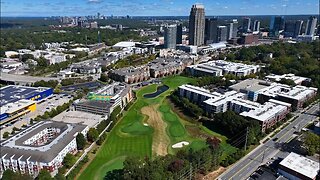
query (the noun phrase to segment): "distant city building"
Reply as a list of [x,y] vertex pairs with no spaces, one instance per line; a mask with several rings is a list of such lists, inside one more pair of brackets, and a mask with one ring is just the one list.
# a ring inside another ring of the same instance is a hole
[[260,30],[260,21],[256,20],[255,20],[253,24],[253,31],[255,32],[259,32]]
[[205,21],[205,43],[208,44],[214,43],[218,42],[217,38],[217,34],[218,22],[217,18],[211,18],[210,20],[208,17]]
[[204,6],[199,4],[194,4],[196,5],[193,5],[190,12],[189,21],[189,44],[192,45],[199,46],[204,44],[204,38],[205,20],[205,15]]
[[242,28],[242,33],[247,33],[251,31],[250,28],[251,23],[251,19],[247,17],[243,19]]
[[177,31],[177,26],[175,25],[168,25],[169,26],[165,27],[164,42],[164,47],[170,49],[176,49]]
[[233,20],[233,22],[229,23],[228,22],[227,29],[227,39],[229,40],[233,38],[236,38],[237,36],[238,27],[238,23],[237,20]]
[[228,29],[227,31],[227,26],[218,26],[217,37],[217,41],[220,42],[226,42],[227,40],[227,35]]
[[98,28],[98,23],[95,21],[90,23],[90,28]]
[[258,44],[259,42],[259,35],[257,34],[247,33],[243,33],[245,34],[242,34],[240,38],[238,40],[238,44]]
[[300,35],[302,27],[303,21],[299,20],[297,21],[287,21],[285,22],[284,37],[290,37],[295,38]]
[[307,22],[305,34],[308,35],[312,35],[313,37],[316,28],[317,22],[317,18],[314,16],[310,16]]
[[274,16],[271,18],[270,27],[270,36],[275,37],[279,36],[279,31],[285,30],[284,29],[284,27],[285,21],[283,16]]
[[183,31],[182,24],[178,24],[180,25],[177,25],[176,40],[176,44],[182,44],[182,39]]

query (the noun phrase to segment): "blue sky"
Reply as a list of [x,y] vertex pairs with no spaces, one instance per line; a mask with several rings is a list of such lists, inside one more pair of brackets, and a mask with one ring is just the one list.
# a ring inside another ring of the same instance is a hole
[[206,15],[278,15],[307,14],[319,14],[319,0],[195,0],[197,1],[191,0],[1,0],[1,16],[64,16],[62,15],[71,16],[93,15],[99,12],[105,15],[111,15],[150,16],[185,16],[189,15],[191,4],[200,3],[204,4]]

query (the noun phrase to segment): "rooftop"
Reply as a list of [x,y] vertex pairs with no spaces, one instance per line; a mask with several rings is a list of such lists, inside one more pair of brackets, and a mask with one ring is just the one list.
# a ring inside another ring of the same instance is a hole
[[314,161],[298,154],[291,152],[287,157],[280,162],[280,165],[292,170],[295,172],[296,172],[310,178],[310,179],[314,179],[317,175],[319,171],[319,162]]
[[0,96],[1,100],[0,102],[0,106],[2,106],[9,103],[15,102],[21,99],[27,99],[36,95],[40,93],[49,89],[51,88],[43,87],[33,87],[23,86],[13,85],[9,85],[1,88],[0,89]]
[[[29,159],[29,161],[37,162],[44,162],[49,163],[75,138],[76,134],[83,131],[86,127],[85,125],[75,124],[69,124],[60,122],[46,121],[42,121],[24,130],[12,137],[2,143],[0,151],[1,157],[10,157],[14,159],[18,159],[20,158],[23,160]],[[60,129],[60,134],[53,139],[47,144],[40,146],[35,147],[24,143],[26,140],[34,136],[46,128],[56,128]]]
[[248,91],[252,91],[254,92],[265,88],[271,85],[271,82],[263,81],[265,80],[253,79],[247,79],[245,80],[240,82],[229,87],[232,89],[237,91],[244,90]]
[[69,111],[67,112],[65,111],[52,118],[52,121],[63,122],[65,123],[80,124],[86,125],[90,127],[94,127],[96,125],[102,120],[102,117],[103,116],[94,114],[81,111]]

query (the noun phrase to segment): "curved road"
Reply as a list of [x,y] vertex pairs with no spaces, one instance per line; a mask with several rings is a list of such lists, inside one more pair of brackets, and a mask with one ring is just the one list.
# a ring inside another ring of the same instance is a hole
[[[293,136],[295,131],[298,131],[317,118],[316,113],[319,108],[319,103],[316,103],[303,113],[297,116],[297,118],[287,126],[265,143],[259,146],[239,161],[231,167],[228,170],[218,177],[219,180],[241,180],[246,179],[261,165],[265,163],[270,160],[270,158],[280,155],[281,153],[278,147],[278,144],[284,143],[290,141]],[[275,141],[272,139],[279,138]]]

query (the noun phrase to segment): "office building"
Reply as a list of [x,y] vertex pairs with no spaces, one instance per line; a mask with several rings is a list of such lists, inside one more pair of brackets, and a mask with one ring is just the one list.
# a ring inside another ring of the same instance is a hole
[[258,44],[259,42],[259,36],[258,34],[248,33],[243,33],[237,41],[238,44],[245,44],[243,45],[252,44]]
[[286,178],[290,180],[296,180],[300,179],[307,180],[313,180],[317,179],[317,176],[319,172],[319,162],[310,159],[301,155],[291,152],[288,156],[281,161],[279,165],[278,172],[280,174]]
[[251,19],[247,17],[245,18],[243,18],[242,29],[242,33],[247,33],[251,31],[250,28],[251,23]]
[[207,18],[205,21],[205,43],[208,44],[219,42],[217,40],[217,34],[218,22],[217,18]]
[[317,23],[317,18],[314,16],[310,16],[307,22],[306,28],[305,35],[309,35],[313,36],[314,35]]
[[164,47],[170,49],[176,49],[177,31],[177,26],[175,25],[169,25],[165,27],[164,42]]
[[176,44],[182,44],[182,40],[183,30],[182,24],[178,24],[180,25],[177,25],[176,40]]
[[217,33],[217,42],[226,42],[227,40],[227,35],[228,29],[227,31],[227,26],[218,26]]
[[237,37],[238,25],[238,24],[237,20],[233,20],[233,22],[229,23],[228,22],[227,29],[227,40],[231,40],[229,39],[235,38]]
[[271,18],[270,27],[270,36],[275,37],[279,36],[279,31],[285,30],[284,29],[284,27],[285,21],[283,16],[275,16]]
[[301,20],[297,20],[295,26],[294,37],[293,35],[294,38],[298,37],[301,33],[303,24],[303,21]]
[[204,6],[200,4],[196,4],[194,5],[193,5],[190,12],[189,21],[189,44],[191,45],[200,46],[204,44],[204,38],[205,20],[205,15]]
[[293,74],[285,74],[281,75],[269,74],[271,75],[267,75],[265,78],[272,81],[278,82],[282,80],[283,79],[292,80],[296,85],[300,85],[311,81],[311,79],[309,78],[298,76],[297,76]]
[[290,37],[295,38],[301,34],[301,32],[303,21],[299,20],[297,21],[286,21],[285,26],[284,33],[284,37]]
[[230,62],[222,60],[218,60],[216,61],[210,61],[206,63],[198,64],[190,66],[188,66],[187,70],[191,75],[196,76],[210,75],[211,76],[220,76],[228,74],[232,74],[239,77],[247,76],[247,75],[256,73],[260,71],[260,66],[256,65],[246,65],[246,64]]
[[253,24],[253,29],[251,29],[255,32],[259,32],[260,30],[260,21],[256,20],[255,20]]
[[76,137],[78,133],[82,133],[86,137],[88,127],[80,124],[70,124],[61,122],[47,121],[41,121],[25,129],[1,143],[0,154],[1,157],[0,162],[0,175],[7,169],[34,177],[36,177],[42,169],[44,169],[50,172],[57,172],[58,168],[62,167],[64,158],[68,153],[75,154],[77,153],[77,148]]

